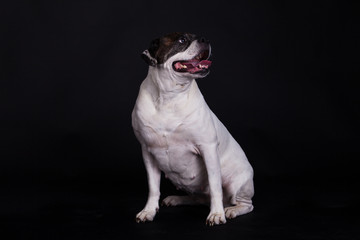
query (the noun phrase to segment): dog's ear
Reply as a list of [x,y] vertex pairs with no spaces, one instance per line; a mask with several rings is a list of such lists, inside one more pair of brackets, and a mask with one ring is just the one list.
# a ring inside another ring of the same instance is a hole
[[147,64],[151,66],[155,66],[158,62],[155,56],[157,51],[158,51],[160,44],[160,39],[158,38],[154,40],[150,43],[150,44],[149,48],[142,53],[141,56]]
[[151,66],[155,66],[157,63],[157,61],[154,57],[153,58],[149,52],[149,50],[145,50],[141,55],[141,56],[146,63]]

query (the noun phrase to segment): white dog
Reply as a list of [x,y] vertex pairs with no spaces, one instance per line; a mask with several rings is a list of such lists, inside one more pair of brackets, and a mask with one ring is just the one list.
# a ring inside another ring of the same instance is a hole
[[142,56],[149,65],[148,75],[141,85],[139,93],[132,115],[132,123],[135,134],[141,144],[143,158],[147,172],[149,191],[148,200],[143,210],[136,217],[137,222],[152,221],[159,207],[161,171],[178,188],[187,192],[189,196],[169,196],[163,200],[163,204],[170,206],[185,204],[210,204],[210,212],[205,223],[210,225],[226,223],[226,218],[232,218],[253,211],[252,198],[254,193],[253,180],[253,170],[240,146],[207,105],[194,79],[204,77],[208,74],[211,63],[208,59],[210,55],[211,49],[209,42],[192,34],[184,33],[172,33],[152,41],[150,47],[143,52]]

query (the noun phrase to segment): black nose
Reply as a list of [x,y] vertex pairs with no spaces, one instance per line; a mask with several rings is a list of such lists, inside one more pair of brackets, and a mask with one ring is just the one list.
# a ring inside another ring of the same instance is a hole
[[209,39],[208,41],[207,39],[203,37],[199,37],[198,40],[200,43],[209,43]]

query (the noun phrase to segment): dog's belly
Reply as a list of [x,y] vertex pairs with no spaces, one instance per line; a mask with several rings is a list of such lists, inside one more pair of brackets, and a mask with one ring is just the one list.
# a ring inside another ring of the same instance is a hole
[[196,153],[194,146],[190,145],[174,145],[176,146],[162,147],[154,147],[149,149],[153,156],[154,156],[160,170],[164,172],[166,177],[178,188],[191,193],[206,193],[208,190],[208,183],[206,169],[203,161],[200,155]]

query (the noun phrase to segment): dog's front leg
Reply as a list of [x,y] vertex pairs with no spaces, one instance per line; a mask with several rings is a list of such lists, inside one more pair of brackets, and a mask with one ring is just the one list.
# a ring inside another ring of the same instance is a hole
[[160,189],[160,185],[161,173],[159,169],[154,162],[154,160],[150,153],[147,150],[146,146],[142,146],[142,153],[145,166],[147,173],[149,191],[148,195],[148,199],[146,204],[143,210],[136,215],[136,220],[138,223],[141,222],[152,221],[154,218],[159,208]]
[[210,193],[210,213],[207,218],[206,223],[211,226],[226,223],[226,220],[223,205],[223,198],[221,176],[221,172],[219,156],[218,157],[217,143],[211,143],[213,144],[200,145],[199,149],[205,163],[206,168],[208,176],[209,187]]

